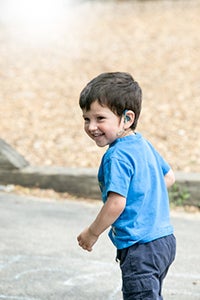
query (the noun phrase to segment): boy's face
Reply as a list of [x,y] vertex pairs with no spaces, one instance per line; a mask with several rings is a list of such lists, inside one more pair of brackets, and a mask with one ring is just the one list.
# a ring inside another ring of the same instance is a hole
[[109,145],[115,141],[116,139],[125,135],[124,126],[124,118],[122,118],[114,114],[108,107],[104,106],[104,107],[100,105],[97,101],[94,101],[91,105],[90,110],[87,111],[83,110],[83,117],[85,121],[84,126],[85,131],[91,139],[92,139],[96,142],[97,146],[102,147]]

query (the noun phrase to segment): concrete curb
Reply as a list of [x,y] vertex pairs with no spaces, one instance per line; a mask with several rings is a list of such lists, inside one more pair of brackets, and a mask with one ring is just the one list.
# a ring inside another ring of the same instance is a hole
[[[100,193],[97,180],[97,169],[77,168],[49,167],[36,167],[30,166],[20,169],[8,170],[0,169],[0,184],[9,184],[20,185],[26,187],[38,187],[42,189],[52,189],[58,192],[67,192],[78,196],[91,198],[94,199],[101,199]],[[200,173],[188,173],[176,172],[176,183],[183,189],[187,191],[191,195],[184,204],[194,205],[200,207]]]
[[74,168],[52,167],[35,167],[29,166],[22,169],[14,170],[4,170],[0,169],[0,184],[11,184],[20,185],[26,187],[38,187],[42,189],[52,189],[58,192],[66,192],[82,197],[87,197],[97,199],[101,198],[97,180],[97,169]]

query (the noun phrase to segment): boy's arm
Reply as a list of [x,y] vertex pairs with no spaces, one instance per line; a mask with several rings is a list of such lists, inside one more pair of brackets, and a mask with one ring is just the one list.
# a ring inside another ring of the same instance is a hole
[[104,232],[108,227],[112,225],[121,214],[123,211],[125,207],[126,203],[126,198],[118,194],[111,192],[110,192],[106,202],[105,203],[101,209],[93,223],[80,234],[77,238],[78,241],[80,246],[84,249],[90,251],[92,251],[92,246],[94,245],[98,238],[100,234]]
[[165,176],[164,175],[165,183],[167,187],[168,188],[174,184],[175,182],[175,176],[173,171],[172,170],[171,168]]

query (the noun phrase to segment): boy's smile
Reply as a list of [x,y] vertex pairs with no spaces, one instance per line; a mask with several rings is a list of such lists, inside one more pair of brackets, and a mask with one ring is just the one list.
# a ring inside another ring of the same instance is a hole
[[99,101],[94,101],[91,105],[89,111],[83,110],[83,117],[85,121],[84,128],[89,137],[93,139],[99,147],[103,147],[112,143],[118,138],[126,135],[125,132],[124,123],[124,119],[118,116],[112,112],[109,108],[105,106],[101,106],[98,102]]

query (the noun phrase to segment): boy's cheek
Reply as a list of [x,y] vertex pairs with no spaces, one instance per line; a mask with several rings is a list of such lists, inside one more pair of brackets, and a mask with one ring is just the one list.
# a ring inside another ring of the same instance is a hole
[[88,130],[87,126],[84,126],[84,130],[88,135]]

